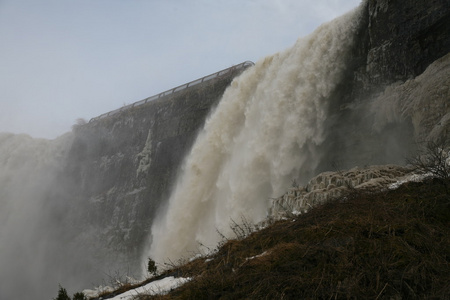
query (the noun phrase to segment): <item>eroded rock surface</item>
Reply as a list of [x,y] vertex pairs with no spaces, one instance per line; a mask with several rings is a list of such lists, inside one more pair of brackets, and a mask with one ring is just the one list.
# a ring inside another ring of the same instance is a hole
[[373,190],[380,191],[387,188],[391,184],[396,182],[411,172],[411,168],[395,165],[380,165],[361,168],[356,167],[347,171],[334,171],[324,172],[314,177],[304,186],[297,186],[289,188],[287,193],[276,199],[272,199],[270,215],[275,218],[279,218],[287,214],[293,213],[300,213],[308,211],[312,207],[330,200],[341,197],[356,190]]

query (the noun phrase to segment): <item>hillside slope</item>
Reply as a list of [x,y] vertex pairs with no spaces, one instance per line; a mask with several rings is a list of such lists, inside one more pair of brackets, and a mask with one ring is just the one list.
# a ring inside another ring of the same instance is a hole
[[436,179],[430,179],[420,183],[406,183],[396,190],[389,190],[382,192],[363,192],[356,190],[339,199],[316,207],[310,211],[295,218],[278,221],[264,229],[239,240],[241,230],[248,231],[245,224],[234,227],[239,239],[225,241],[214,255],[197,259],[184,265],[170,269],[157,278],[171,275],[194,278],[189,282],[165,296],[142,296],[138,299],[363,299],[449,299],[450,292],[450,196],[443,181]]

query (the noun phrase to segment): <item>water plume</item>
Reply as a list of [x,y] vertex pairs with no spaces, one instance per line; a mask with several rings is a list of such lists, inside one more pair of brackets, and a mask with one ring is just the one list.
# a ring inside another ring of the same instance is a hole
[[213,248],[220,239],[217,231],[229,237],[231,220],[239,221],[243,217],[252,222],[262,221],[266,216],[270,198],[280,196],[298,174],[314,174],[322,156],[318,148],[325,140],[326,121],[330,98],[344,76],[363,9],[362,5],[354,11],[321,26],[309,36],[299,39],[292,48],[263,59],[234,80],[223,96],[218,106],[208,119],[183,165],[169,200],[152,227],[151,246],[148,255],[158,262],[178,259],[198,251],[200,244]]

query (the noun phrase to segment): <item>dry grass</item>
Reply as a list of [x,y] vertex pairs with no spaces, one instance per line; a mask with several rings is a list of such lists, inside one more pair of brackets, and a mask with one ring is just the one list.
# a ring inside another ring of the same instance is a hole
[[169,271],[194,279],[181,287],[164,296],[141,296],[141,299],[450,299],[450,198],[442,181],[434,179],[423,183],[408,183],[397,190],[379,193],[353,193],[345,198],[322,205],[295,219],[280,221],[265,229],[254,233],[244,239],[227,241],[208,262],[201,258]]

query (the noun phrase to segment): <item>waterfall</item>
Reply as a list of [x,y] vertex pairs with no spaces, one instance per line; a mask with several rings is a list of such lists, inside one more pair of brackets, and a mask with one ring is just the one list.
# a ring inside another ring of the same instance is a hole
[[289,49],[263,59],[234,80],[223,96],[218,106],[205,123],[183,165],[170,197],[152,225],[149,251],[144,254],[159,262],[187,257],[199,251],[199,244],[213,249],[221,238],[218,232],[226,236],[231,235],[230,222],[245,219],[251,222],[259,222],[266,217],[270,197],[280,196],[299,173],[308,170],[314,171],[320,162],[321,156],[317,148],[325,139],[326,121],[330,99],[337,86],[343,79],[364,7],[362,5],[347,14],[321,26],[308,36],[300,39]]

